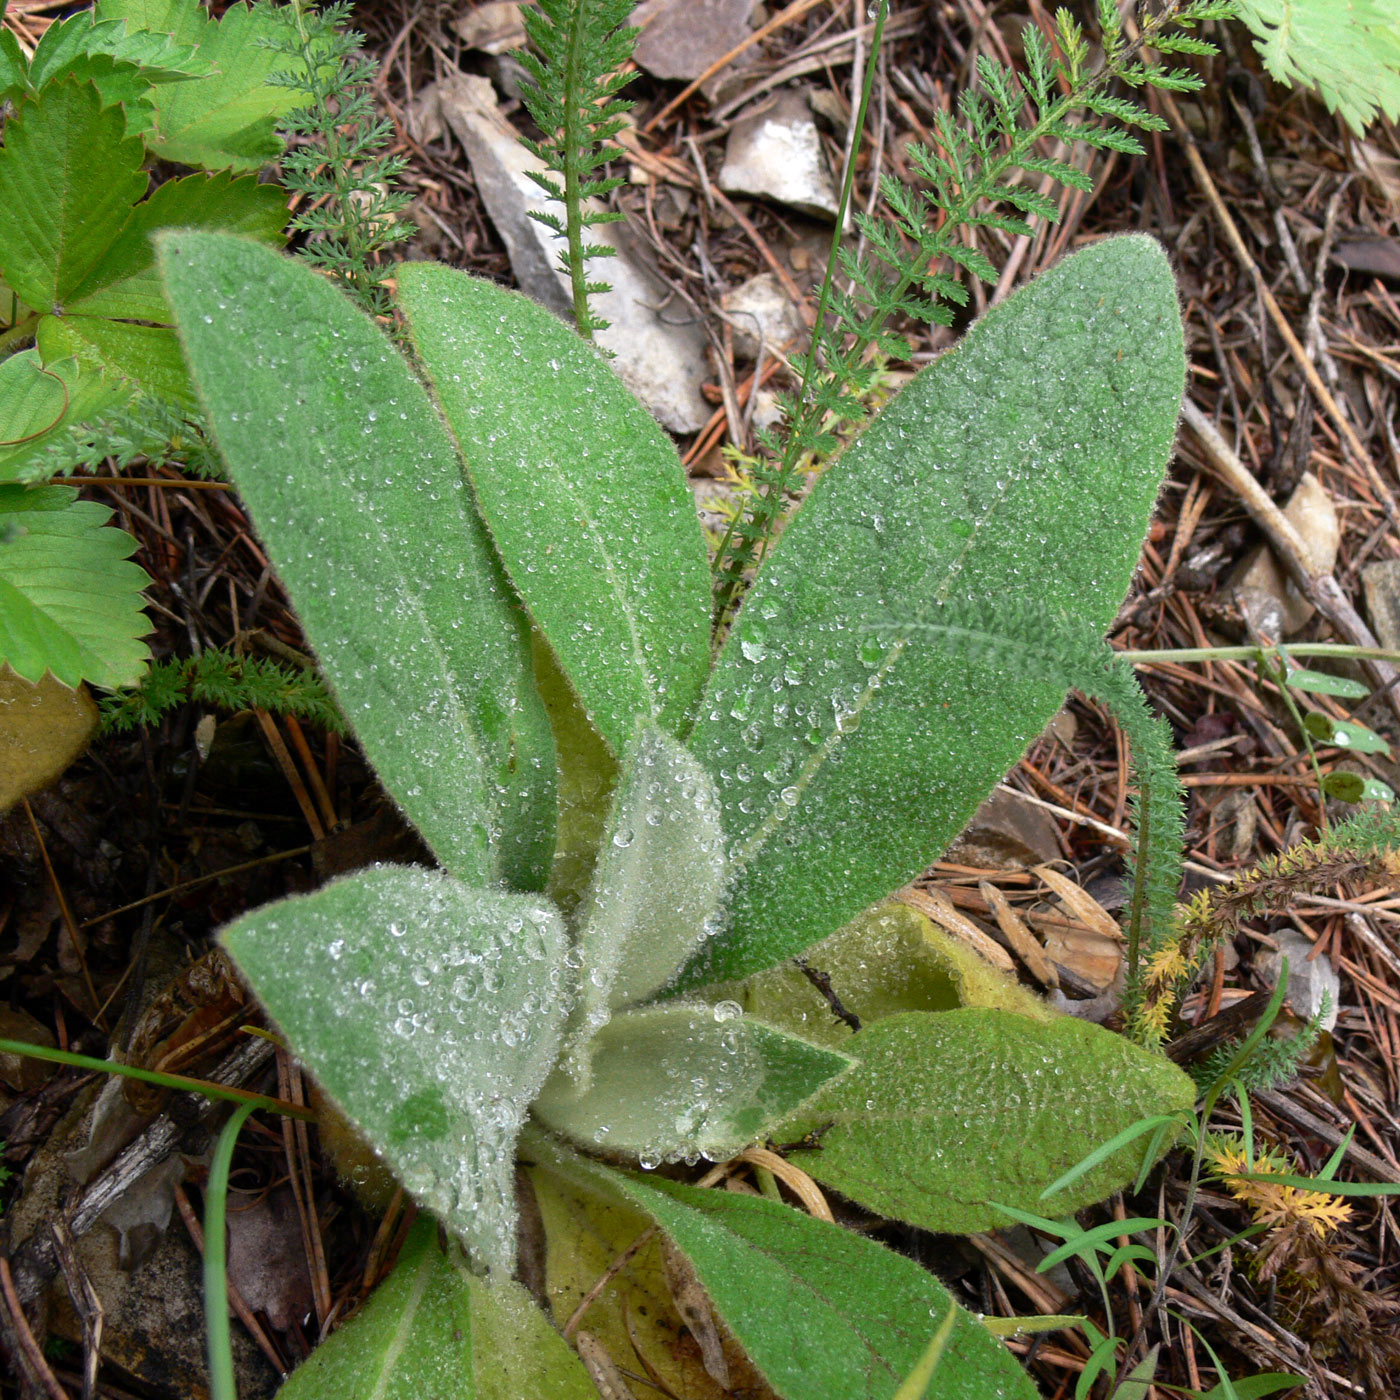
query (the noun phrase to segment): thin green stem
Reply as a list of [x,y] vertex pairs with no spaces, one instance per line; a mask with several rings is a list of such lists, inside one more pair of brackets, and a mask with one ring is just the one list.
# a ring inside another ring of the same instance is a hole
[[227,1288],[226,1239],[226,1215],[228,1179],[236,1140],[246,1120],[261,1105],[249,1102],[237,1108],[220,1133],[210,1164],[205,1194],[203,1280],[211,1400],[239,1400],[233,1364]]
[[[1131,664],[1145,666],[1177,663],[1184,664],[1220,661],[1255,661],[1261,654],[1261,648],[1253,645],[1149,650],[1121,650],[1116,653]],[[1400,661],[1400,651],[1377,647],[1367,647],[1338,643],[1300,643],[1288,645],[1285,649],[1289,655],[1297,657],[1319,657],[1340,659]]]
[[1151,844],[1151,825],[1150,782],[1140,755],[1135,755],[1138,759],[1139,800],[1136,839],[1137,850],[1127,938],[1127,985],[1134,988],[1138,982],[1142,921],[1148,898],[1148,881],[1151,864],[1157,853]]

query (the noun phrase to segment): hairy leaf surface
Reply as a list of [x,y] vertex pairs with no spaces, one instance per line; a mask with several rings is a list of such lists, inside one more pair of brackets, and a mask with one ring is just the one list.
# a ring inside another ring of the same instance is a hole
[[346,715],[387,787],[445,865],[464,880],[538,890],[547,877],[555,814],[553,741],[532,677],[528,629],[474,508],[455,449],[422,386],[382,332],[321,276],[242,238],[182,232],[163,238],[162,266],[186,355],[220,451],[284,582]]
[[1142,1143],[1128,1147],[1053,1196],[1041,1201],[1040,1192],[1094,1148],[1143,1117],[1189,1109],[1196,1093],[1192,1081],[1171,1062],[1093,1024],[1066,1016],[1040,1022],[1008,1011],[969,1008],[937,1013],[905,1013],[875,1022],[850,1040],[848,1049],[859,1061],[852,1073],[823,1093],[780,1131],[790,1137],[829,1124],[817,1150],[796,1152],[793,1160],[821,1182],[884,1215],[939,1232],[972,1233],[1007,1223],[991,1201],[1057,1218],[1103,1198],[1132,1178],[1141,1163]]
[[382,865],[358,872],[306,896],[281,901],[243,917],[225,930],[222,940],[298,1055],[417,1199],[443,1219],[467,1245],[478,1266],[509,1274],[515,1251],[513,1157],[516,1134],[557,1053],[569,999],[563,961],[567,938],[557,912],[544,899],[470,888],[437,871]]
[[130,533],[107,525],[112,510],[94,502],[77,501],[73,488],[0,486],[0,659],[26,680],[36,683],[47,671],[69,688],[85,681],[110,689],[135,683],[144,671],[148,653],[142,638],[149,630],[140,595],[150,580],[144,570],[129,560],[137,545]]
[[620,1013],[601,1028],[588,1047],[591,1074],[584,1088],[562,1066],[550,1077],[533,1109],[541,1122],[587,1146],[657,1159],[703,1154],[720,1161],[763,1136],[777,1122],[808,1101],[826,1083],[850,1068],[850,1058],[741,1016],[732,1004],[715,1007],[680,1003]]
[[709,589],[706,557],[694,506],[674,446],[596,350],[546,310],[522,295],[436,264],[415,263],[401,269],[398,293],[416,345],[461,448],[482,510],[511,576],[594,723],[617,754],[630,743],[638,715],[675,732],[700,691],[709,667]]
[[701,1190],[657,1177],[642,1179],[593,1167],[598,1180],[651,1215],[689,1260],[718,1314],[774,1389],[787,1400],[888,1400],[921,1357],[934,1330],[952,1307],[958,1312],[928,1393],[930,1400],[1035,1400],[1037,1390],[1013,1356],[973,1317],[958,1307],[940,1281],[916,1263],[852,1232],[818,1220],[782,1203],[718,1190]]
[[604,834],[594,879],[578,913],[580,953],[586,969],[576,1020],[581,1043],[597,1031],[614,1010],[640,1002],[671,981],[707,933],[724,888],[723,838],[714,783],[686,749],[652,724],[641,723],[628,752],[611,819]]
[[919,872],[941,852],[1062,701],[1063,688],[1020,674],[1000,659],[947,658],[896,629],[949,593],[1013,605],[1022,598],[1107,627],[1126,590],[1170,448],[1184,377],[1182,334],[1172,273],[1160,248],[1145,236],[1107,240],[1066,260],[987,314],[958,347],[918,375],[823,477],[778,543],[725,645],[700,708],[691,746],[719,783],[734,875],[730,928],[693,962],[684,986],[742,975],[798,953]]
[[363,1308],[310,1355],[278,1392],[279,1400],[597,1400],[597,1393],[578,1359],[545,1319],[522,1286],[509,1278],[489,1283],[475,1277],[450,1250],[439,1248],[435,1221],[421,1216],[405,1243],[393,1272],[375,1291]]

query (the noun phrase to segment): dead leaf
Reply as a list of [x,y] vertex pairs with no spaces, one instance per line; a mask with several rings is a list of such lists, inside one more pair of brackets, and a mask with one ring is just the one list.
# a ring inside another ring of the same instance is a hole
[[50,784],[83,752],[95,731],[98,718],[97,708],[86,688],[68,689],[47,673],[36,685],[19,678],[7,665],[0,668],[0,813],[7,810],[22,798]]

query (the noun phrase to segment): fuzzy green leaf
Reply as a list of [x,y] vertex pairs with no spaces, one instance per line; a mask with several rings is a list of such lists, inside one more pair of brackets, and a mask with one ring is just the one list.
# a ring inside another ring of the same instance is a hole
[[269,4],[232,4],[217,21],[195,0],[101,0],[96,9],[98,19],[125,19],[132,28],[169,34],[177,43],[196,46],[198,58],[216,71],[199,81],[154,89],[155,124],[145,135],[146,147],[158,158],[213,170],[253,171],[277,158],[283,145],[275,130],[277,117],[295,107],[301,99],[291,88],[268,84],[270,74],[287,69],[289,60],[265,44],[284,35],[289,22],[284,12]]
[[526,297],[437,264],[405,264],[399,277],[399,295],[414,341],[461,447],[481,508],[514,583],[594,723],[617,754],[631,741],[636,716],[647,717],[674,733],[697,697],[709,667],[709,585],[705,551],[694,508],[674,446],[599,354],[554,316]]
[[508,1274],[515,1254],[513,1155],[516,1133],[557,1052],[569,996],[563,962],[567,937],[557,912],[544,899],[470,888],[437,871],[381,865],[246,915],[226,929],[222,939],[254,990],[307,1066],[410,1191],[464,1240],[478,1266]]
[[1239,0],[1238,17],[1254,34],[1257,47],[1270,74],[1281,83],[1315,89],[1329,109],[1343,118],[1359,136],[1375,117],[1378,108],[1392,121],[1400,119],[1400,19],[1392,0]]
[[137,545],[129,533],[106,525],[112,510],[95,503],[78,501],[74,489],[59,487],[32,489],[0,486],[0,659],[24,679],[36,683],[46,671],[71,689],[84,681],[112,690],[138,681],[149,654],[141,639],[149,630],[140,592],[150,581],[145,571],[129,560]]
[[38,311],[61,311],[69,296],[96,267],[147,186],[141,142],[126,136],[121,110],[104,106],[94,85],[67,78],[51,85],[38,95],[22,97],[4,127],[5,148],[0,153],[0,273],[22,302]]
[[933,1231],[970,1234],[1006,1223],[993,1201],[1058,1218],[1099,1199],[1132,1180],[1141,1164],[1141,1146],[1126,1148],[1044,1201],[1040,1193],[1093,1148],[1143,1117],[1190,1109],[1196,1093],[1192,1081],[1171,1062],[1099,1027],[1066,1015],[1045,1023],[1004,1011],[971,1008],[938,1013],[906,1013],[875,1022],[848,1042],[859,1065],[779,1130],[788,1137],[828,1125],[817,1150],[798,1152],[793,1159],[814,1177],[878,1213]]
[[580,1037],[590,1036],[614,1011],[647,999],[675,976],[708,932],[724,891],[725,870],[718,800],[712,780],[683,746],[652,725],[642,724],[630,748],[591,886],[578,914],[580,952],[590,975],[584,982],[578,1016]]
[[507,1278],[488,1283],[474,1276],[452,1252],[439,1248],[435,1222],[422,1216],[410,1233],[393,1272],[374,1292],[364,1307],[311,1354],[278,1392],[278,1400],[597,1400],[597,1393],[580,1362],[546,1320],[521,1285]]
[[716,1190],[701,1190],[657,1177],[639,1178],[588,1166],[584,1169],[597,1186],[625,1198],[651,1215],[687,1258],[720,1318],[782,1400],[891,1400],[906,1375],[917,1365],[932,1333],[953,1307],[957,1313],[927,1394],[928,1400],[1035,1400],[1037,1389],[1012,1355],[969,1314],[959,1308],[939,1280],[911,1260],[871,1240],[773,1201]]
[[949,595],[1038,604],[1106,629],[1126,591],[1170,448],[1185,375],[1182,333],[1172,272],[1158,244],[1145,237],[1123,237],[1075,254],[987,314],[958,347],[918,375],[823,477],[780,540],[729,636],[704,698],[690,747],[718,780],[734,878],[729,929],[692,964],[681,985],[744,975],[799,952],[914,876],[942,851],[1063,700],[1064,688],[989,658],[949,658],[894,629]]
[[545,1125],[587,1146],[657,1159],[704,1155],[720,1161],[756,1140],[852,1064],[846,1055],[816,1046],[738,1014],[734,1004],[702,1005],[679,1003],[621,1013],[604,1025],[589,1044],[590,1075],[584,1088],[562,1066],[550,1077],[533,1108]]
[[458,456],[424,389],[382,331],[316,272],[242,239],[204,233],[162,235],[160,261],[187,359],[221,454],[272,556],[343,710],[387,787],[448,869],[469,882],[539,889],[547,876],[554,821],[553,744],[543,707],[533,687],[528,631],[472,503]]
[[0,483],[32,480],[45,475],[45,450],[71,425],[89,422],[126,397],[100,374],[83,372],[72,357],[42,361],[39,352],[30,350],[13,355],[0,363]]

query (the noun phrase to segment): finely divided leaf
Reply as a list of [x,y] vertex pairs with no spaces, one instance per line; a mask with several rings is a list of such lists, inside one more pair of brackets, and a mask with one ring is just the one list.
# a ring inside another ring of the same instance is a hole
[[514,1143],[521,1124],[556,1055],[570,996],[563,962],[567,938],[558,914],[544,899],[468,887],[439,872],[380,865],[329,884],[313,894],[282,901],[245,916],[225,930],[222,940],[300,1058],[412,1193],[466,1243],[477,1266],[508,1275],[515,1252]]
[[1141,1164],[1142,1143],[1125,1149],[1050,1198],[1040,1199],[1041,1192],[1095,1147],[1144,1117],[1190,1109],[1195,1093],[1193,1082],[1169,1061],[1093,1024],[1066,1016],[1044,1023],[1007,1011],[971,1008],[938,1013],[909,1012],[876,1022],[848,1042],[858,1067],[780,1129],[786,1137],[824,1126],[819,1150],[801,1151],[792,1159],[818,1180],[883,1215],[938,1232],[972,1233],[1008,1223],[993,1201],[1056,1218],[1102,1198],[1132,1179]]
[[741,1015],[732,1003],[715,1006],[678,1003],[617,1014],[596,1034],[588,1048],[591,1074],[584,1088],[562,1067],[554,1071],[533,1108],[542,1123],[590,1147],[654,1159],[705,1156],[721,1161],[762,1136],[852,1064],[846,1055],[811,1044]]
[[580,953],[589,974],[584,981],[576,1019],[581,1042],[593,1034],[615,1010],[645,1000],[674,977],[707,934],[724,889],[723,842],[713,781],[684,747],[651,724],[641,724],[629,751],[592,883],[578,913]]
[[1182,333],[1172,273],[1159,245],[1146,238],[1125,236],[1077,253],[987,314],[958,347],[917,376],[822,478],[777,545],[724,648],[700,708],[690,747],[718,780],[734,876],[730,928],[694,961],[683,986],[743,975],[800,952],[918,873],[941,852],[1062,701],[1063,690],[991,658],[946,657],[897,628],[951,593],[990,600],[1031,600],[1106,628],[1125,592],[1167,459],[1184,380]]
[[474,508],[455,449],[422,386],[382,331],[319,274],[240,238],[183,232],[163,236],[161,265],[190,368],[221,453],[284,582],[346,716],[385,784],[446,867],[467,881],[539,889],[547,876],[554,821],[553,744],[544,710],[533,686],[528,630]]
[[950,1309],[957,1309],[947,1343],[926,1395],[931,1400],[1035,1400],[1038,1391],[1013,1356],[969,1314],[960,1309],[940,1282],[917,1264],[875,1242],[777,1202],[718,1190],[701,1190],[657,1177],[643,1179],[591,1168],[597,1182],[648,1212],[686,1256],[719,1316],[783,1400],[889,1400],[920,1359],[931,1336]]
[[597,1400],[597,1394],[581,1364],[539,1311],[522,1286],[509,1278],[489,1283],[474,1277],[450,1247],[445,1251],[438,1245],[436,1223],[421,1216],[406,1240],[394,1270],[356,1314],[313,1352],[278,1392],[278,1400]]
[[140,595],[150,578],[127,557],[137,549],[131,534],[105,524],[113,512],[105,506],[76,500],[76,491],[61,486],[35,489],[0,485],[0,660],[25,679],[36,683],[46,671],[69,688],[86,681],[110,690],[135,683],[144,671],[148,653],[141,639],[149,630]]
[[709,574],[694,506],[674,447],[601,356],[554,316],[526,297],[440,265],[416,262],[401,269],[398,292],[414,341],[462,451],[483,512],[514,583],[598,729],[617,754],[631,741],[635,719],[642,715],[674,733],[697,697],[709,667]]

